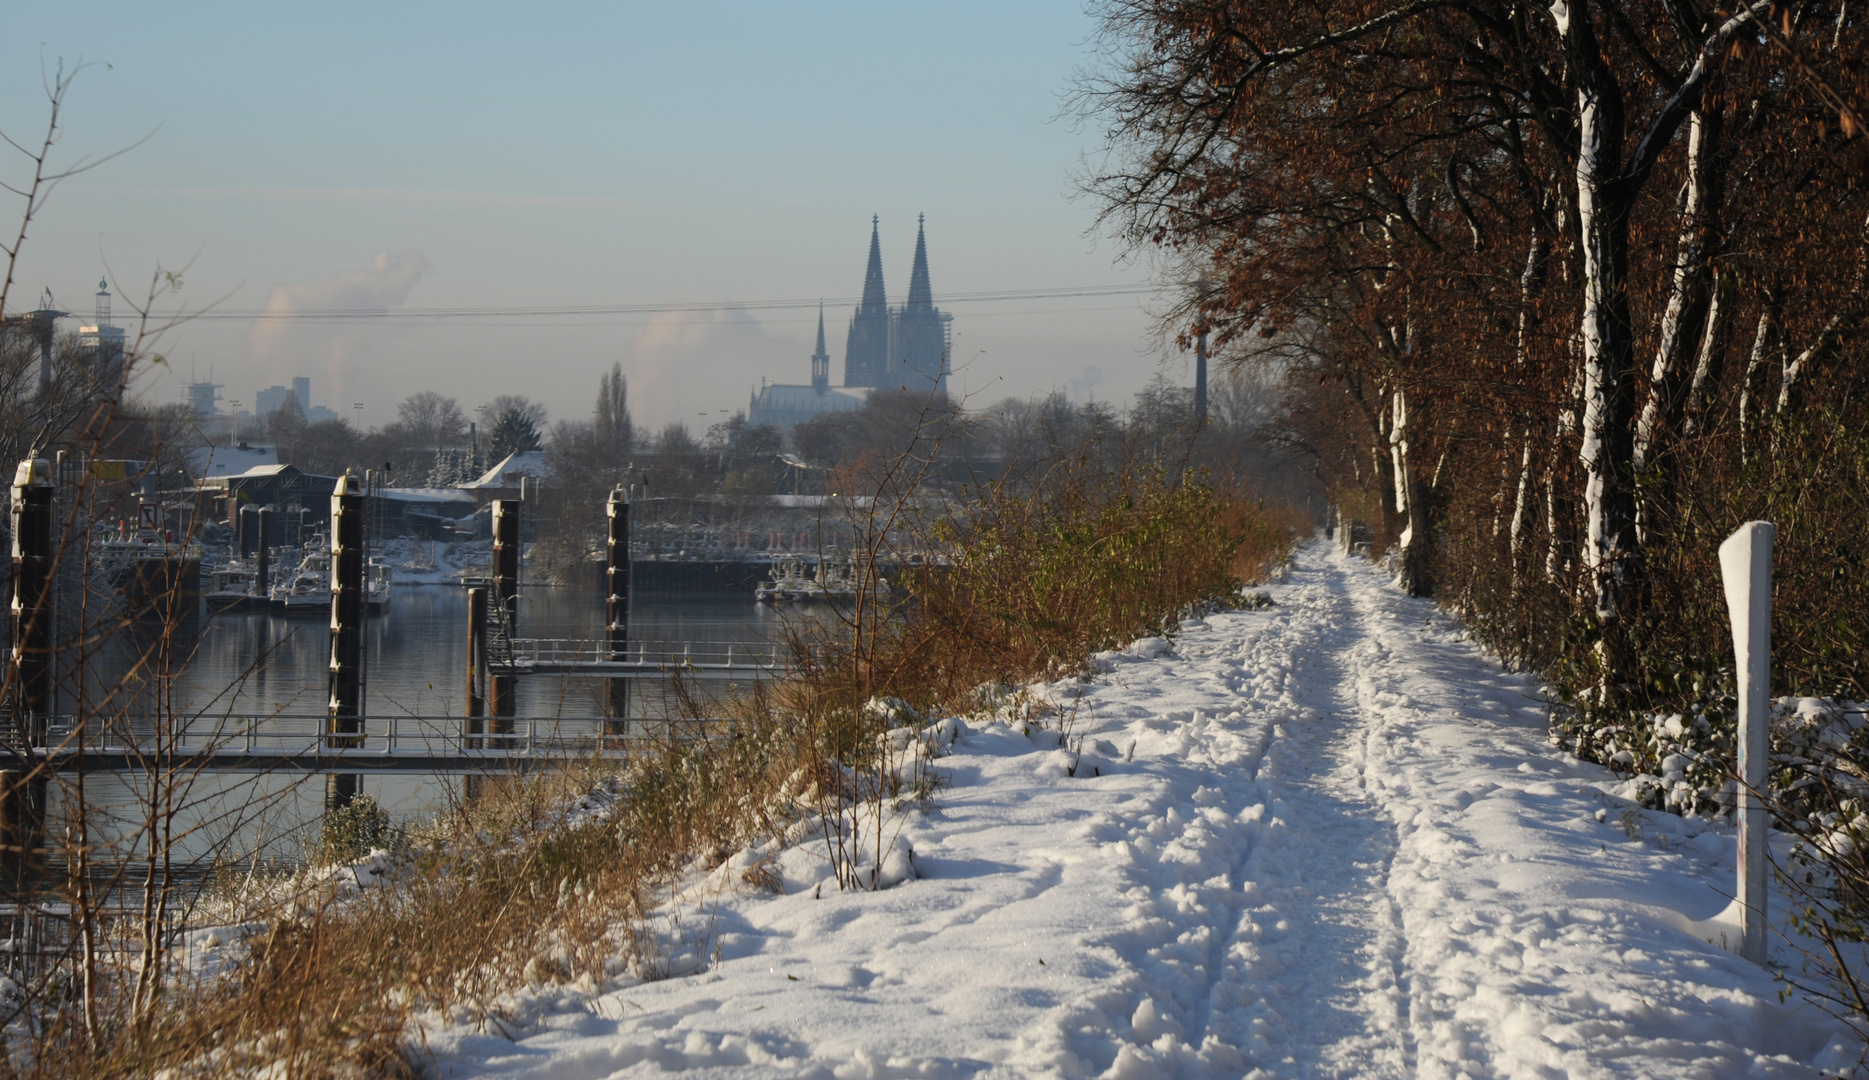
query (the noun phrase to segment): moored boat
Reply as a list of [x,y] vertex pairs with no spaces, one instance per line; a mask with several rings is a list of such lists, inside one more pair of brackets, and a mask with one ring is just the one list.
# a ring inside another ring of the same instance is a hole
[[257,580],[256,568],[251,560],[236,558],[211,571],[209,575],[209,587],[202,596],[209,613],[240,613],[257,610],[266,610],[270,600]]
[[329,617],[331,609],[331,572],[328,542],[322,537],[314,537],[306,546],[300,563],[272,587],[269,594],[270,608],[274,614],[289,617]]

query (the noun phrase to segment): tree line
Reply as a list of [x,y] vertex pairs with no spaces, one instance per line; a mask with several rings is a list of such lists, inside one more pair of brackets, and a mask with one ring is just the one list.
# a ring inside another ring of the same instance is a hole
[[1416,594],[1438,592],[1509,660],[1560,674],[1596,706],[1678,698],[1683,671],[1729,655],[1713,547],[1744,519],[1771,518],[1780,529],[1781,690],[1869,692],[1865,558],[1864,282],[1869,260],[1859,14],[1837,0],[1714,7],[1697,0],[1332,0],[1296,6],[1217,0],[1114,0],[1101,6],[1103,63],[1076,87],[1079,115],[1107,133],[1106,151],[1082,178],[1106,225],[1185,285],[1171,322],[1184,344],[1206,332],[1224,362],[1247,366],[1273,358],[1292,373],[1290,442],[1307,450],[1339,503],[1397,551],[1400,580]]

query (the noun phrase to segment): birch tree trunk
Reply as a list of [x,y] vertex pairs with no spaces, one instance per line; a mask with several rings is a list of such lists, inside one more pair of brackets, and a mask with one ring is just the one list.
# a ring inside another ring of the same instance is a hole
[[1409,396],[1399,387],[1392,396],[1393,416],[1390,437],[1396,511],[1402,527],[1398,543],[1398,584],[1411,596],[1430,596],[1434,589],[1431,572],[1431,524],[1428,518],[1428,495],[1426,484],[1416,478],[1410,462],[1410,431],[1415,420],[1410,413]]
[[1653,473],[1658,455],[1680,410],[1687,373],[1686,357],[1689,349],[1700,339],[1710,302],[1709,258],[1713,244],[1714,223],[1719,211],[1719,181],[1713,155],[1720,128],[1720,115],[1695,111],[1689,121],[1687,172],[1681,203],[1677,256],[1648,389],[1637,425],[1633,455],[1633,469],[1637,476],[1647,481]]
[[1857,262],[1850,288],[1813,342],[1794,359],[1784,365],[1775,411],[1781,415],[1795,411],[1801,389],[1800,379],[1805,369],[1829,350],[1843,333],[1855,325],[1860,310],[1866,277],[1869,277],[1869,220],[1864,220],[1863,241],[1858,245]]
[[1699,433],[1711,390],[1719,381],[1723,373],[1725,351],[1723,293],[1727,285],[1717,266],[1711,269],[1708,308],[1697,356],[1695,370],[1690,384],[1684,409],[1683,434],[1689,438]]
[[1584,474],[1585,541],[1582,555],[1598,621],[1607,624],[1622,620],[1640,586],[1643,565],[1636,532],[1632,462],[1634,447],[1633,347],[1627,290],[1630,185],[1623,174],[1625,108],[1621,89],[1604,62],[1586,5],[1557,0],[1549,8],[1564,41],[1577,86],[1579,149],[1575,169],[1583,266],[1583,418],[1579,458]]
[[1766,363],[1774,330],[1776,309],[1778,300],[1775,291],[1764,298],[1747,366],[1741,384],[1737,408],[1742,464],[1750,461],[1750,446],[1752,403],[1754,391]]

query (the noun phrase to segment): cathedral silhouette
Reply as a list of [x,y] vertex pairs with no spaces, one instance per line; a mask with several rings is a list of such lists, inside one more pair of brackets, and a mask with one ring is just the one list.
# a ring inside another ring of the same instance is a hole
[[894,308],[887,304],[880,247],[879,218],[874,216],[862,298],[851,320],[846,341],[844,382],[841,387],[830,387],[823,313],[821,308],[810,385],[765,383],[750,399],[747,414],[748,423],[789,427],[822,414],[858,408],[869,390],[902,388],[946,394],[949,370],[952,316],[934,306],[927,258],[924,219],[918,215],[918,231],[906,304]]
[[907,301],[901,308],[887,306],[880,248],[879,219],[873,216],[872,233],[862,299],[852,318],[847,336],[844,387],[911,388],[947,392],[951,316],[934,307],[928,265],[923,217],[918,216],[918,230]]

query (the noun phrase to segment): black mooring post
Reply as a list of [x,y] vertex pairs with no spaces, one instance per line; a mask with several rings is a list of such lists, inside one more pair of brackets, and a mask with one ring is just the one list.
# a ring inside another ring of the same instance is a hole
[[[493,592],[490,598],[495,606],[491,618],[499,620],[499,631],[509,645],[517,637],[517,608],[520,561],[520,501],[501,499],[491,503]],[[491,716],[488,726],[489,734],[511,734],[515,727],[509,719],[516,715],[516,679],[509,670],[508,674],[497,674],[490,677],[489,708]]]
[[[332,591],[330,631],[329,700],[328,745],[333,748],[360,746],[363,729],[362,670],[365,614],[364,501],[354,476],[341,476],[333,493],[330,523]],[[357,774],[333,774],[328,777],[326,807],[328,813],[348,805],[360,789]]]
[[256,554],[255,581],[258,594],[262,599],[270,599],[271,554],[271,542],[272,534],[271,525],[272,511],[270,507],[260,507],[256,515]]
[[[606,623],[608,658],[612,663],[627,660],[631,595],[631,527],[630,506],[626,491],[620,486],[612,490],[607,503],[608,531],[606,550]],[[620,677],[609,679],[609,717],[607,734],[627,735],[630,680]]]
[[[46,743],[46,727],[54,708],[53,645],[55,614],[52,608],[55,482],[47,460],[30,459],[19,462],[12,491],[11,522],[12,535],[9,610],[12,648],[9,657],[15,728],[5,734],[15,750],[15,760]],[[6,885],[16,897],[35,878],[34,869],[42,852],[47,785],[44,773],[17,767],[0,774],[0,858]]]
[[[467,606],[466,735],[476,736],[484,733],[486,708],[487,644],[487,612],[486,589],[474,587],[467,590]],[[480,747],[482,740],[470,739],[469,747]]]

